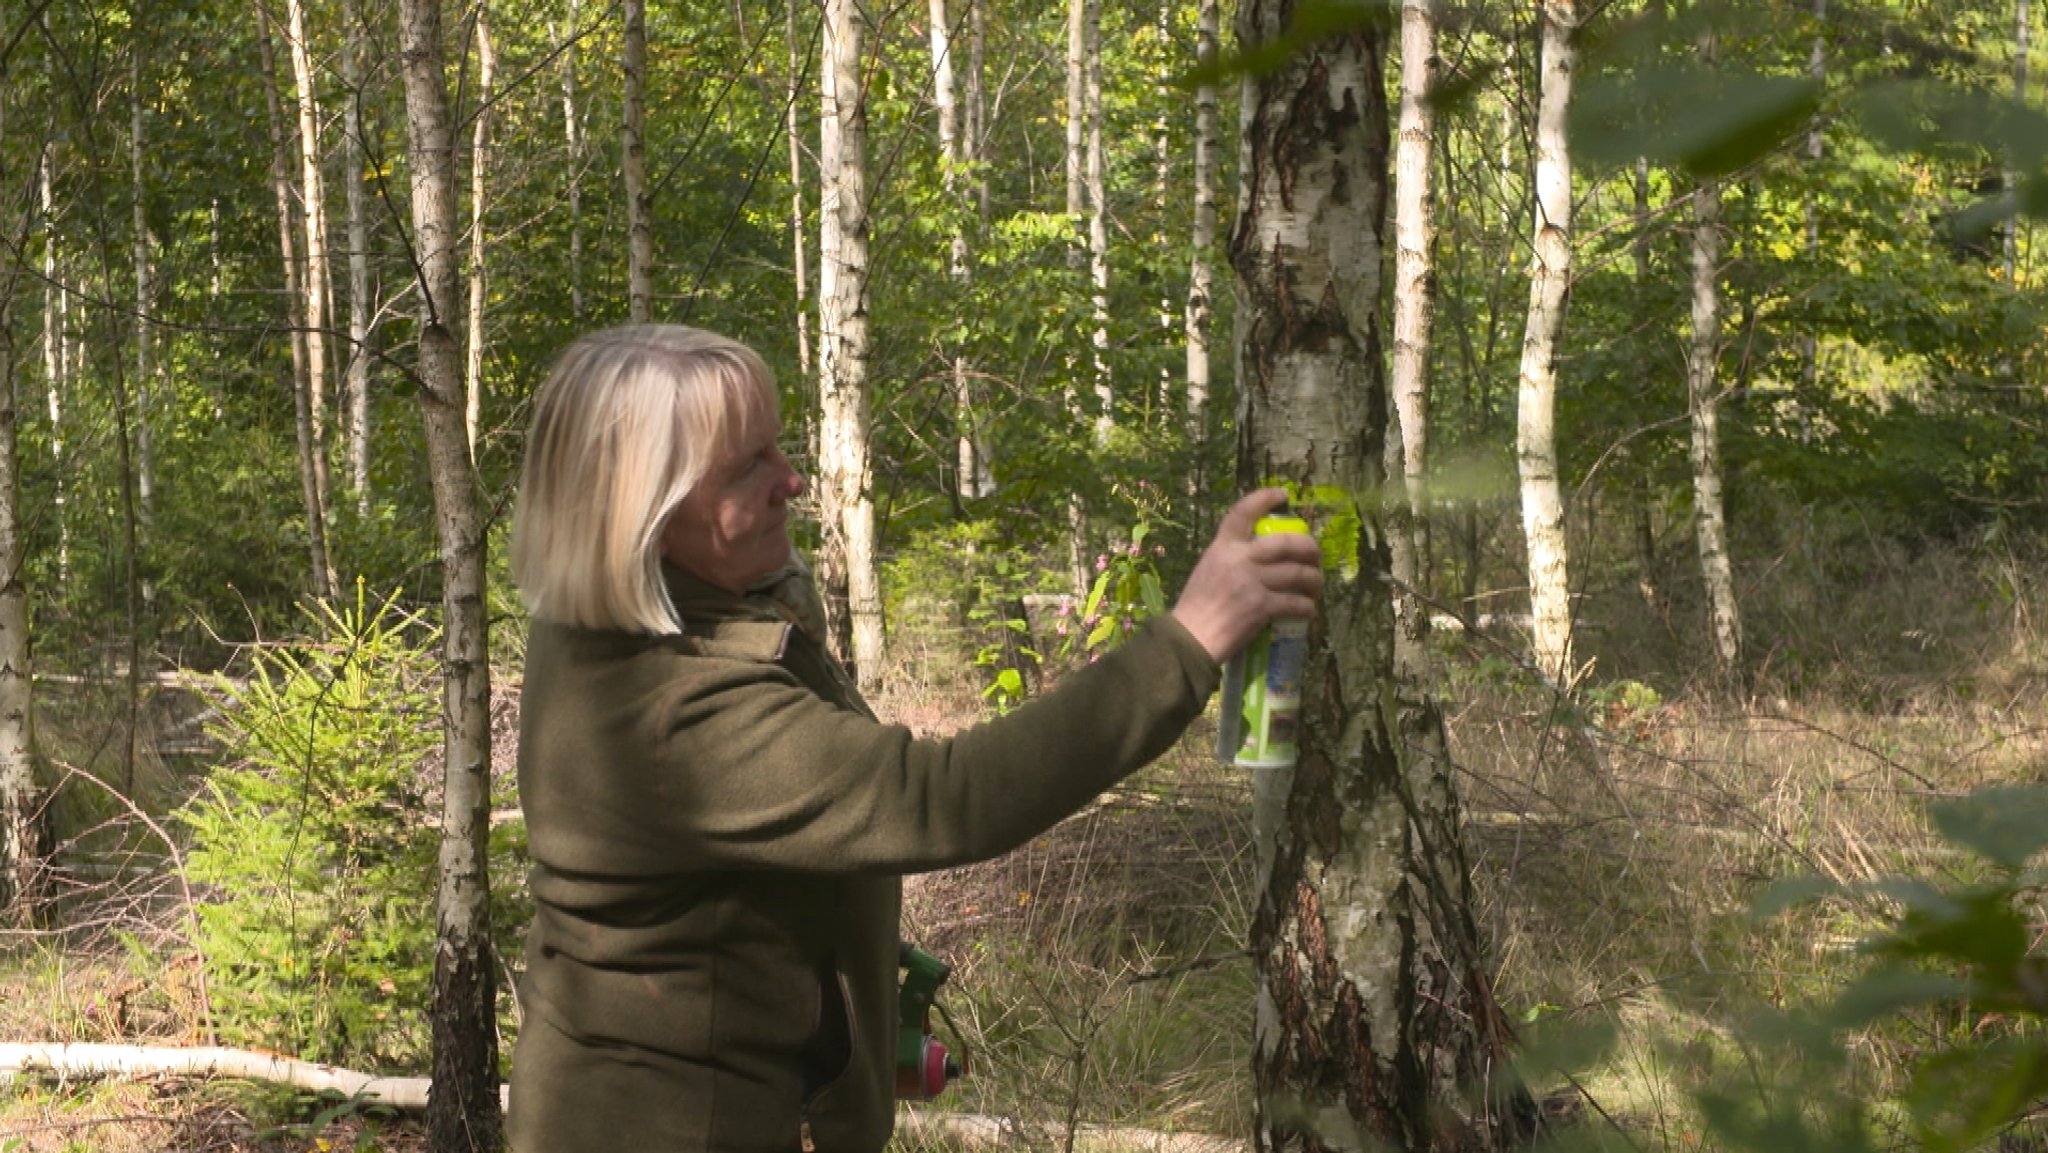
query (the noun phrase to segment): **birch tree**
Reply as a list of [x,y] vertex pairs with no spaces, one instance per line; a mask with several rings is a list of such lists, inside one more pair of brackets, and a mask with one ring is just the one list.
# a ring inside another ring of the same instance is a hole
[[622,151],[622,172],[627,210],[629,319],[634,323],[647,323],[651,316],[653,237],[650,194],[647,187],[645,156],[646,0],[624,0]]
[[[25,206],[18,217],[5,221],[9,243],[0,260],[0,926],[24,926],[29,922],[34,880],[43,852],[40,791],[35,777],[31,651],[27,606],[25,526],[21,517],[22,466],[19,456],[16,357],[12,308],[22,281],[33,216],[27,207],[38,201],[6,188],[5,203]],[[0,64],[0,130],[6,126],[13,83],[4,64]],[[43,184],[42,164],[32,179]]]
[[802,138],[800,131],[798,109],[803,72],[803,55],[798,38],[797,8],[804,0],[788,0],[785,6],[785,28],[788,56],[783,111],[790,184],[790,223],[798,361],[798,372],[807,378],[811,370],[811,345]]
[[[1488,1114],[1485,1075],[1499,1064],[1505,1036],[1473,925],[1456,794],[1446,764],[1406,756],[1386,689],[1393,672],[1393,627],[1381,517],[1367,500],[1355,567],[1331,574],[1310,634],[1300,766],[1260,772],[1253,780],[1256,910],[1251,931],[1258,985],[1254,1039],[1255,1141],[1259,1150],[1482,1150],[1505,1147],[1524,1134],[1518,1113]],[[1230,250],[1238,278],[1239,483],[1277,477],[1328,491],[1366,494],[1382,482],[1387,403],[1379,312],[1389,142],[1378,30],[1368,25],[1301,48],[1282,67],[1245,80],[1242,203]],[[1247,55],[1281,36],[1290,6],[1282,0],[1243,0],[1236,27]]]
[[862,71],[864,30],[857,0],[826,0],[824,38],[825,95],[821,128],[820,166],[828,175],[821,204],[821,234],[820,513],[823,529],[822,573],[828,612],[840,614],[834,629],[864,691],[879,685],[884,639],[874,520],[867,294],[869,268],[865,90]]
[[487,173],[496,63],[486,5],[479,2],[474,11],[473,26],[478,66],[478,97],[472,120],[468,300],[464,385],[465,407],[465,439],[471,459],[474,463],[482,413],[483,369],[485,341],[484,320],[487,286],[485,228]]
[[[2030,0],[2015,0],[2014,51],[2012,71],[2013,103],[2016,107],[2025,107],[2027,98],[2028,65],[2031,37]],[[2007,217],[2002,228],[2003,271],[2005,283],[2010,287],[2017,287],[2021,215],[2016,212]],[[2004,190],[2008,196],[2016,196],[2019,180],[2018,171],[2009,164],[2003,175]]]
[[1428,357],[1434,318],[1433,197],[1435,117],[1431,103],[1438,69],[1435,0],[1403,0],[1401,7],[1401,66],[1395,166],[1395,235],[1391,396],[1394,417],[1386,443],[1390,556],[1397,580],[1396,617],[1400,631],[1397,653],[1404,664],[1420,665],[1429,617],[1414,593],[1422,588],[1426,551],[1425,488],[1429,415]]
[[53,470],[53,511],[57,532],[56,570],[59,583],[69,585],[71,574],[71,534],[69,504],[69,475],[64,398],[68,384],[68,297],[61,278],[60,237],[57,227],[57,208],[54,193],[54,144],[46,141],[38,156],[38,204],[43,236],[42,281],[44,288],[42,337],[45,392],[50,457]]
[[426,1119],[433,1153],[495,1152],[502,1143],[497,1070],[495,973],[491,949],[487,857],[490,752],[489,725],[490,686],[485,609],[484,530],[465,441],[461,349],[452,326],[460,320],[454,143],[446,93],[439,0],[401,0],[401,54],[406,100],[418,338],[416,380],[424,427],[442,569],[444,803],[438,869],[434,987],[432,1090]]
[[1516,451],[1527,562],[1534,660],[1545,674],[1564,682],[1574,675],[1568,560],[1555,424],[1556,363],[1572,269],[1572,171],[1566,122],[1576,53],[1574,42],[1579,20],[1576,0],[1541,0],[1540,90],[1535,134],[1533,256],[1528,310],[1518,376]]
[[326,540],[325,493],[320,477],[320,449],[313,403],[307,335],[309,326],[300,289],[302,273],[290,175],[291,167],[290,148],[277,79],[274,48],[268,22],[263,19],[259,8],[256,30],[271,140],[271,179],[279,232],[292,368],[292,387],[302,499],[306,509],[311,589],[315,597],[326,598],[332,594],[334,578]]
[[586,162],[587,142],[578,73],[578,54],[582,33],[580,25],[580,0],[568,0],[564,35],[555,38],[561,41],[561,99],[567,159],[567,177],[564,198],[568,216],[569,290],[571,318],[581,324],[585,311],[583,284],[584,242],[581,205],[582,183]]
[[1108,361],[1109,341],[1109,276],[1103,117],[1102,68],[1100,36],[1101,0],[1082,0],[1084,10],[1082,53],[1084,76],[1084,101],[1082,113],[1086,126],[1084,175],[1091,296],[1091,372],[1098,409],[1095,428],[1097,445],[1106,444],[1115,422],[1115,395]]
[[[1214,80],[1205,80],[1196,87],[1193,144],[1194,207],[1189,286],[1184,314],[1186,405],[1191,439],[1198,445],[1206,441],[1211,381],[1211,328],[1213,320],[1213,252],[1216,241],[1219,168],[1218,143],[1218,91]],[[1197,69],[1206,76],[1212,71],[1219,54],[1219,0],[1199,0],[1197,23]]]
[[[1692,195],[1693,219],[1691,254],[1691,333],[1686,357],[1690,428],[1690,451],[1696,532],[1718,670],[1726,677],[1738,674],[1741,648],[1741,628],[1727,537],[1718,426],[1720,330],[1719,278],[1721,258],[1722,203],[1718,179],[1702,178]],[[1714,56],[1713,32],[1703,35],[1699,54],[1710,67]]]
[[[962,138],[955,61],[956,36],[948,17],[946,0],[929,0],[929,37],[934,71],[933,87],[943,191],[955,216],[948,238],[948,275],[965,299],[969,280],[968,249],[961,201],[963,172],[967,165],[966,142]],[[951,356],[953,405],[955,425],[956,496],[963,501],[985,498],[993,491],[993,482],[978,424],[967,357],[957,348]]]
[[345,422],[348,472],[359,516],[368,515],[370,495],[370,414],[369,395],[373,329],[375,317],[369,246],[369,209],[363,175],[370,162],[366,120],[364,83],[369,34],[359,0],[347,0],[344,9],[348,40],[343,65],[348,98],[345,194],[349,281],[349,340],[345,374]]
[[[321,112],[316,99],[315,82],[304,0],[286,0],[289,25],[287,42],[295,82],[304,263],[303,272],[307,407],[310,420],[311,471],[320,516],[324,522],[330,503],[326,426],[329,360],[327,340],[331,328],[330,273],[323,169],[320,147]],[[322,578],[331,591],[334,581],[331,555]]]
[[[136,473],[140,519],[147,528],[155,501],[155,474],[151,411],[157,389],[154,349],[155,278],[152,242],[148,222],[148,199],[144,157],[146,150],[146,118],[143,91],[143,55],[140,41],[131,46],[130,109],[131,238],[135,297],[134,327],[136,378],[134,419],[136,443]],[[143,582],[144,600],[154,602],[154,583]]]

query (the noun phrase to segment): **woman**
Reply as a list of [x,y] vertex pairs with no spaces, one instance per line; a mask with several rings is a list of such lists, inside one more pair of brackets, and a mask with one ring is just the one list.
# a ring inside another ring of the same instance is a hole
[[947,740],[921,740],[876,720],[824,645],[816,597],[787,537],[788,503],[804,486],[778,447],[777,395],[765,364],[740,343],[680,326],[638,326],[597,333],[569,347],[538,395],[513,531],[512,569],[534,618],[524,683],[519,761],[536,911],[526,948],[522,1026],[514,1061],[510,1138],[521,1153],[700,1151],[878,1153],[892,1133],[900,876],[995,856],[1041,832],[1170,746],[1216,688],[1220,664],[1276,615],[1308,615],[1321,585],[1317,547],[1306,536],[1251,538],[1251,524],[1283,494],[1255,493],[1233,509],[1172,610],[1039,700]]

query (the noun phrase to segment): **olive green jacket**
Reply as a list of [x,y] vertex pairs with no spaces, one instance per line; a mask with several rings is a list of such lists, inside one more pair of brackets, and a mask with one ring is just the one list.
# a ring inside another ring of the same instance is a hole
[[667,637],[588,631],[538,621],[531,630],[522,700],[518,779],[529,833],[535,918],[527,942],[508,1133],[518,1153],[797,1153],[878,1153],[892,1134],[900,875],[985,859],[1022,844],[1170,746],[1217,686],[1218,667],[1177,621],[1161,618],[1042,698],[946,740],[925,740],[874,719],[844,672],[820,647],[807,576],[796,570],[775,588],[742,599],[670,570],[666,576],[687,631]]

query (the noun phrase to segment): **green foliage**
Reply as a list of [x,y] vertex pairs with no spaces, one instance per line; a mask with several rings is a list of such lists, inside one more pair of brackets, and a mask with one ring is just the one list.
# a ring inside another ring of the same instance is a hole
[[1058,630],[1063,640],[1063,651],[1070,655],[1084,653],[1093,656],[1117,647],[1144,620],[1167,611],[1167,603],[1156,563],[1166,554],[1163,545],[1147,543],[1153,529],[1143,522],[1133,526],[1127,543],[1095,557],[1094,567],[1097,574],[1080,610],[1078,622],[1069,628],[1070,607],[1063,602]]
[[317,605],[309,614],[318,638],[256,652],[246,684],[218,681],[222,718],[215,733],[234,754],[180,813],[194,840],[187,867],[205,894],[199,912],[203,948],[222,1037],[323,1061],[383,1067],[416,1066],[428,1052],[424,1013],[431,992],[435,835],[417,770],[436,745],[438,700],[432,630],[389,600],[374,602],[359,588],[354,606]]
[[1857,1150],[1874,1147],[1869,1129],[1870,1098],[1853,1080],[1846,1047],[1908,1032],[1916,1039],[1900,1101],[1917,1142],[1938,1153],[1962,1153],[2024,1119],[2048,1087],[2048,960],[2038,946],[2040,900],[2048,874],[2029,865],[2048,845],[2048,788],[2001,786],[1934,803],[1929,814],[1942,839],[1965,855],[1964,867],[1939,878],[1905,874],[1852,885],[1805,877],[1782,883],[1760,897],[1755,909],[1766,916],[1801,901],[1825,897],[1885,911],[1885,924],[1860,944],[1870,966],[1817,1009],[1761,1015],[1746,1026],[1743,1039],[1757,1051],[1822,1074],[1798,1086],[1722,1083],[1705,1088],[1700,1100],[1709,1122],[1736,1147],[1751,1149],[1816,1148]]

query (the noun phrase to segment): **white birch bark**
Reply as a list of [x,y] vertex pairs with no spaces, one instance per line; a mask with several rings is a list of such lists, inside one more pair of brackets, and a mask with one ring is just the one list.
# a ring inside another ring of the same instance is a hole
[[[1219,142],[1218,137],[1219,101],[1216,84],[1206,81],[1196,87],[1193,150],[1194,215],[1189,287],[1184,314],[1186,405],[1191,440],[1199,446],[1207,440],[1208,407],[1212,385],[1211,359],[1214,277],[1213,255],[1218,219]],[[1206,70],[1213,67],[1219,55],[1219,0],[1199,0],[1197,23],[1197,67]],[[1193,484],[1199,484],[1198,469]]]
[[1423,588],[1426,550],[1426,481],[1429,411],[1428,357],[1434,320],[1435,293],[1433,188],[1436,127],[1432,99],[1438,70],[1435,0],[1403,0],[1401,7],[1401,69],[1395,167],[1395,279],[1392,310],[1393,334],[1390,387],[1392,416],[1387,443],[1389,545],[1395,576],[1406,589],[1396,589],[1397,656],[1406,674],[1419,677],[1426,659],[1427,613],[1414,594]]
[[444,801],[437,873],[432,1077],[436,1088],[426,1115],[430,1149],[498,1149],[502,1127],[496,1048],[496,975],[491,953],[488,860],[490,670],[488,661],[484,561],[486,536],[464,434],[460,344],[450,327],[461,318],[454,139],[448,111],[439,0],[401,0],[401,53],[406,99],[411,211],[417,272],[418,386],[442,564]]
[[979,220],[985,228],[990,219],[989,183],[986,160],[988,110],[985,95],[986,11],[985,0],[966,0],[968,7],[968,25],[969,45],[964,96],[963,148],[971,164]]
[[[2019,107],[2025,107],[2027,99],[2028,61],[2031,37],[2030,0],[2016,0],[2015,8],[2013,76],[2013,103]],[[2017,287],[2019,244],[2023,213],[2015,212],[2006,218],[2002,228],[2004,282],[2010,287]],[[2017,171],[2009,165],[2003,176],[2004,189],[2008,196],[2016,195],[2019,179]]]
[[1690,457],[1693,476],[1696,530],[1718,668],[1725,676],[1738,673],[1741,648],[1741,626],[1727,538],[1718,432],[1720,316],[1718,281],[1721,253],[1721,207],[1718,181],[1703,180],[1693,194],[1691,339],[1686,360],[1691,431]]
[[[1085,233],[1087,110],[1087,29],[1093,13],[1100,12],[1096,0],[1069,0],[1065,103],[1065,211],[1073,225]],[[1078,489],[1068,499],[1068,559],[1070,579],[1075,596],[1085,596],[1092,577],[1087,562],[1087,509]],[[1070,360],[1067,366],[1069,379],[1064,391],[1070,417],[1078,427],[1083,418],[1077,386],[1073,379],[1079,372]],[[1079,242],[1069,252],[1069,266],[1080,269],[1085,251]]]
[[624,26],[623,65],[622,168],[628,220],[628,275],[629,319],[634,323],[647,323],[651,317],[653,242],[650,195],[647,188],[645,158],[646,0],[623,0]]
[[312,396],[304,296],[301,292],[302,274],[290,176],[290,149],[278,85],[271,31],[259,7],[257,15],[260,58],[272,144],[272,183],[279,228],[293,376],[292,386],[302,497],[306,510],[311,589],[315,598],[331,597],[335,581],[327,548],[324,488],[320,479],[320,454]]
[[66,340],[67,297],[59,277],[61,238],[56,226],[52,146],[46,145],[39,154],[38,190],[40,215],[44,225],[44,248],[42,266],[44,293],[42,345],[51,460],[53,468],[53,512],[57,530],[57,576],[60,584],[68,584],[70,577],[70,555],[69,480],[64,403],[68,375],[64,355]]
[[788,57],[784,105],[784,131],[787,148],[790,184],[790,215],[799,374],[807,378],[812,370],[809,287],[801,137],[798,113],[799,87],[803,70],[802,53],[798,38],[797,7],[804,0],[788,0],[785,6],[785,29]]
[[[948,274],[964,298],[969,278],[967,238],[960,214],[961,180],[966,159],[960,129],[960,112],[955,65],[955,42],[945,0],[928,0],[929,36],[934,72],[934,98],[941,157],[943,192],[956,213],[949,237]],[[993,491],[992,478],[981,439],[966,355],[956,349],[951,356],[952,388],[955,429],[955,460],[957,495],[963,500],[982,499]]]
[[474,464],[482,416],[485,310],[487,286],[486,245],[486,194],[496,59],[491,37],[487,5],[479,0],[474,13],[474,28],[478,65],[478,104],[473,115],[471,149],[470,242],[464,385],[465,407],[465,436],[470,458]]
[[347,51],[343,58],[344,76],[349,95],[347,122],[346,232],[348,240],[349,298],[349,349],[345,364],[347,465],[359,517],[368,515],[370,498],[370,370],[375,312],[369,246],[369,209],[363,175],[369,161],[364,84],[367,37],[360,0],[348,0],[343,9],[349,30]]
[[[1507,1040],[1473,922],[1456,796],[1446,762],[1409,754],[1393,700],[1393,622],[1381,517],[1366,501],[1355,572],[1332,572],[1310,630],[1300,764],[1255,774],[1253,819],[1257,902],[1251,941],[1258,984],[1254,1024],[1254,1140],[1257,1150],[1486,1150],[1507,1147],[1521,1137],[1510,1095],[1486,1084]],[[1276,70],[1246,81],[1244,195],[1230,250],[1238,278],[1239,482],[1275,477],[1349,493],[1371,492],[1382,482],[1386,407],[1380,325],[1388,141],[1378,33],[1363,28],[1298,49]],[[1291,6],[1279,0],[1242,0],[1237,21],[1242,48],[1254,50],[1281,37]]]
[[1568,561],[1555,423],[1556,360],[1571,275],[1572,241],[1571,163],[1566,123],[1576,54],[1573,38],[1578,21],[1577,0],[1542,0],[1540,88],[1535,141],[1536,206],[1533,224],[1533,261],[1528,311],[1518,377],[1517,457],[1531,609],[1533,658],[1544,673],[1567,684],[1577,671],[1573,657]]
[[1085,64],[1084,114],[1086,122],[1085,192],[1088,215],[1087,229],[1093,326],[1091,334],[1091,374],[1098,408],[1095,425],[1096,444],[1106,444],[1115,426],[1115,393],[1109,367],[1109,293],[1110,283],[1106,207],[1106,179],[1103,140],[1102,64],[1100,38],[1101,0],[1085,0],[1083,57]]
[[579,88],[578,53],[582,30],[580,26],[580,0],[568,0],[562,56],[561,94],[568,168],[565,194],[569,232],[569,285],[572,318],[580,323],[585,313],[583,282],[584,246],[581,206],[582,187],[587,151],[586,134]]
[[820,165],[832,171],[821,213],[835,222],[837,253],[829,262],[830,291],[821,290],[822,329],[829,332],[829,355],[821,356],[820,407],[820,499],[828,612],[844,588],[845,652],[863,691],[879,687],[884,638],[877,564],[872,487],[867,298],[869,229],[866,160],[866,113],[862,69],[863,18],[855,0],[826,0],[824,66],[829,76]]
[[[157,388],[154,342],[155,285],[151,237],[148,226],[145,164],[146,136],[145,105],[141,87],[143,77],[140,47],[131,55],[130,159],[133,194],[131,206],[133,270],[135,293],[135,350],[136,378],[134,413],[138,510],[143,526],[149,524],[154,504],[155,476],[151,412]],[[142,588],[145,601],[154,603],[154,583],[145,581]]]
[[[312,471],[323,522],[329,505],[329,475],[327,459],[328,341],[332,318],[330,295],[331,276],[319,129],[320,121],[304,0],[286,0],[289,24],[288,47],[295,82],[300,169],[301,222],[304,229],[304,265],[302,285],[305,296],[306,379],[313,451]],[[332,588],[332,561],[330,555],[327,582]]]
[[[27,608],[25,525],[20,517],[22,472],[19,450],[16,363],[12,307],[23,278],[25,253],[30,230],[27,217],[10,233],[9,256],[0,257],[0,925],[20,927],[30,923],[34,881],[42,857],[41,798],[35,777],[31,649]],[[6,98],[0,95],[0,117],[4,117]]]

